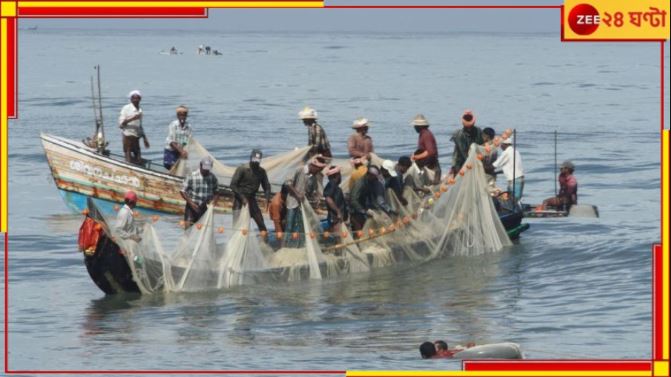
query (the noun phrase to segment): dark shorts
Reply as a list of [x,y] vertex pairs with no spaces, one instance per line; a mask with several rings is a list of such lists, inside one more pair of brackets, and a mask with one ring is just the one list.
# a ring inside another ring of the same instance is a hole
[[207,209],[207,204],[205,203],[201,203],[203,204],[200,204],[197,211],[194,211],[187,203],[185,207],[184,220],[184,221],[188,223],[188,225],[192,224],[198,221],[206,211]]
[[134,161],[130,162],[139,162],[140,150],[139,138],[134,136],[129,136],[123,135],[123,150],[125,154],[129,153]]
[[180,156],[179,152],[167,149],[164,149],[163,165],[166,169],[170,170],[175,164],[179,158]]

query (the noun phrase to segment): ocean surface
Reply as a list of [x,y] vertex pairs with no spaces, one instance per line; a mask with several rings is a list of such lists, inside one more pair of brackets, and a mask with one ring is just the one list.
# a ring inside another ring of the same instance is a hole
[[[448,344],[518,342],[529,359],[646,359],[651,357],[651,248],[660,238],[660,44],[561,43],[557,34],[230,33],[175,31],[142,31],[40,30],[19,33],[19,119],[10,122],[9,159],[9,368],[13,370],[266,369],[336,370],[355,369],[459,369],[459,361],[419,359],[418,345],[425,340],[446,339]],[[524,202],[537,204],[554,191],[554,130],[558,131],[557,157],[575,162],[581,202],[598,206],[601,218],[527,220],[532,226],[514,246],[494,254],[444,259],[427,264],[398,266],[340,279],[236,288],[214,293],[157,295],[148,297],[106,297],[89,279],[75,240],[82,216],[68,212],[53,184],[39,139],[40,131],[77,139],[91,135],[94,126],[89,83],[95,65],[102,65],[104,120],[113,152],[122,150],[115,121],[130,89],[142,90],[146,132],[152,147],[143,154],[160,159],[167,130],[177,104],[187,104],[196,137],[219,159],[232,165],[245,161],[254,146],[271,155],[305,144],[306,134],[296,113],[306,105],[316,107],[337,156],[343,156],[352,120],[362,115],[372,120],[370,131],[378,154],[395,159],[414,150],[417,136],[409,123],[416,113],[425,113],[438,140],[443,168],[448,169],[452,147],[448,136],[458,128],[463,109],[474,109],[480,127],[515,128],[526,177]],[[223,56],[197,56],[197,45],[206,44],[222,52]],[[159,54],[173,46],[183,53],[175,56]]]

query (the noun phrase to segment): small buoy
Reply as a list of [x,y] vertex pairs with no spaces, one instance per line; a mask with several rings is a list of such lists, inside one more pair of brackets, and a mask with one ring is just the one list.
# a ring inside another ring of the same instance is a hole
[[185,227],[186,223],[184,220],[180,220],[179,222],[179,226],[183,228]]
[[199,230],[201,230],[203,226],[203,225],[202,223],[198,223],[197,225],[196,223],[196,228]]
[[380,236],[381,235],[383,235],[388,231],[384,228],[386,227],[381,227],[379,231]]
[[261,230],[263,231],[260,231],[259,236],[260,234],[261,238],[265,239],[267,237],[267,233],[269,233],[265,230]]
[[341,238],[343,238],[343,239],[348,237],[348,232],[346,231],[342,231],[340,234]]
[[361,238],[363,235],[363,231],[359,230],[355,232],[355,234],[357,238]]
[[330,232],[328,231],[324,231],[323,233],[323,237],[324,239],[328,239],[330,235]]
[[450,185],[452,185],[456,183],[456,179],[455,181],[454,177],[451,177],[449,178],[447,183]]
[[[441,191],[437,191],[434,193],[434,197],[437,199],[440,198],[441,194],[442,194]],[[431,203],[428,204],[432,204],[434,200],[430,199]]]
[[114,211],[118,211],[120,210],[120,206],[118,205],[114,205],[113,208]]
[[375,235],[375,230],[371,228],[368,232],[369,236],[371,236],[371,237]]
[[390,232],[394,232],[396,230],[394,225],[392,224],[388,226],[387,230]]
[[277,231],[276,234],[276,238],[279,240],[283,239],[284,235],[285,234],[281,231]]
[[223,234],[225,229],[223,228],[225,227],[221,226],[217,228],[217,232],[221,234]]
[[315,239],[316,237],[316,235],[314,231],[310,231],[309,234],[310,239]]
[[441,185],[440,187],[440,191],[444,193],[445,192],[449,189],[448,188],[446,185]]
[[89,214],[89,209],[87,208],[83,210],[82,211],[81,213],[83,213],[81,214],[85,216]]
[[465,170],[463,168],[459,171],[459,175],[461,176],[464,176],[465,174]]
[[476,156],[477,160],[482,161],[483,159],[483,155],[480,153],[479,152]]
[[299,233],[297,232],[293,232],[291,237],[293,241],[294,240],[298,240],[299,238]]
[[248,233],[248,229],[241,229],[242,236],[243,234],[245,237]]
[[469,164],[466,164],[466,168],[470,170],[471,168],[472,170],[473,166],[471,163],[467,163]]

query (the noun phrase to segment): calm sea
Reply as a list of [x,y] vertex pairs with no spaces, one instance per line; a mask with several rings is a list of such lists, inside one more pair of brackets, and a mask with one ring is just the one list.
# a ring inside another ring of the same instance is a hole
[[[446,339],[450,343],[519,342],[528,358],[651,358],[651,246],[660,240],[659,44],[626,44],[560,43],[558,35],[492,34],[421,34],[209,33],[187,32],[48,30],[22,31],[19,40],[19,119],[10,122],[9,179],[9,368],[16,369],[401,369],[460,368],[458,361],[421,361],[417,347],[424,340]],[[75,245],[81,215],[69,213],[54,187],[39,140],[40,131],[78,139],[91,134],[93,128],[89,78],[96,63],[102,65],[105,125],[114,151],[121,150],[115,120],[129,90],[140,89],[144,95],[145,127],[152,145],[148,156],[158,158],[176,105],[187,104],[197,138],[221,160],[234,165],[246,159],[251,148],[260,146],[268,156],[304,144],[306,135],[296,113],[307,104],[316,108],[337,155],[343,155],[351,121],[360,115],[370,118],[376,152],[394,159],[415,149],[416,135],[409,123],[416,113],[425,113],[437,138],[444,167],[449,167],[450,137],[464,108],[473,108],[481,127],[516,128],[526,176],[525,202],[536,203],[553,194],[554,130],[559,131],[558,158],[573,160],[580,185],[580,202],[598,205],[602,218],[530,220],[531,227],[515,246],[492,255],[447,259],[423,265],[405,265],[337,280],[236,288],[215,293],[158,295],[150,297],[105,297],[91,282]],[[223,56],[197,56],[197,45],[209,44]],[[158,53],[173,46],[184,54],[173,56]]]

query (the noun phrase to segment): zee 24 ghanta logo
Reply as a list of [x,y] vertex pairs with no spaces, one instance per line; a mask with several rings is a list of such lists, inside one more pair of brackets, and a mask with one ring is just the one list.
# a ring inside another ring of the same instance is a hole
[[579,35],[589,35],[595,32],[601,26],[609,28],[620,28],[628,25],[639,28],[643,26],[655,28],[660,27],[664,28],[666,25],[666,11],[655,7],[648,7],[639,11],[629,11],[625,12],[617,11],[605,11],[601,13],[593,6],[589,4],[584,3],[574,6],[570,11],[568,17],[568,23],[572,31]]

